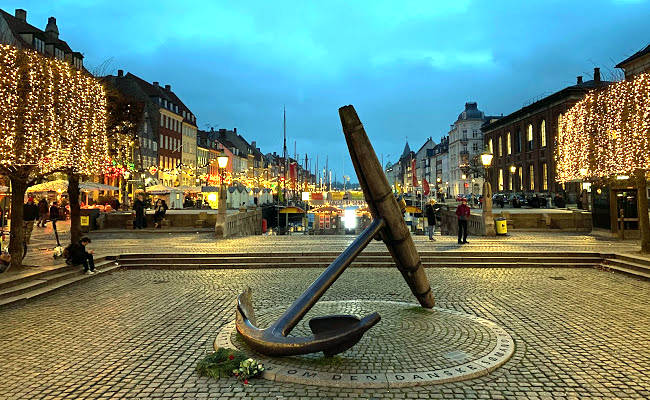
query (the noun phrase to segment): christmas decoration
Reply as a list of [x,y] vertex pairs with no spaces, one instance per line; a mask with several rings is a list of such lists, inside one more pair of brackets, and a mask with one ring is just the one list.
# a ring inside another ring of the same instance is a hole
[[614,83],[603,89],[591,91],[579,102],[558,118],[558,132],[556,152],[557,180],[561,182],[613,177],[617,175],[629,175],[637,169],[646,170],[650,167],[650,73],[638,75],[634,80]]

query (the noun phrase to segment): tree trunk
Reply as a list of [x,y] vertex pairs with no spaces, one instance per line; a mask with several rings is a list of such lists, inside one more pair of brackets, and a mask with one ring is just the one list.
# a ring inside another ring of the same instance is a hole
[[650,253],[650,226],[648,210],[648,205],[647,188],[645,170],[637,170],[636,178],[638,191],[637,193],[638,205],[639,226],[641,242],[641,253]]
[[71,243],[78,243],[81,237],[80,213],[79,194],[80,196],[79,185],[79,175],[70,173],[68,175],[68,191],[67,189],[70,205],[70,223]]
[[12,187],[11,206],[10,238],[9,251],[11,258],[11,268],[19,268],[22,266],[24,237],[23,218],[23,210],[24,198],[27,187],[27,180],[19,177],[10,177]]

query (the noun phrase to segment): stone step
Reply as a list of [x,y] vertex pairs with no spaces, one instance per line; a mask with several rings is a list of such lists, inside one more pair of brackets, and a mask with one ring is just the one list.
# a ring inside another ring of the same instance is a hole
[[20,283],[4,289],[0,290],[0,300],[20,295],[29,291],[38,289],[47,285],[47,280],[41,279],[34,279],[29,281]]
[[[120,263],[120,265],[129,269],[235,269],[253,269],[276,268],[313,268],[322,269],[326,268],[329,264],[319,263],[297,263],[275,264],[253,263],[221,264],[223,263],[211,264],[183,264],[179,263],[169,264],[133,263],[126,264]],[[493,262],[483,262],[423,263],[425,268],[461,267],[468,268],[533,268],[537,267],[548,268],[593,268],[599,266],[601,262],[564,262],[560,263],[556,262],[541,263]],[[391,263],[352,263],[350,267],[357,268],[395,268],[395,264]]]
[[[64,264],[32,270],[27,269],[17,274],[11,273],[7,276],[2,276],[0,279],[0,289],[8,288],[19,284],[28,282],[37,279],[42,279],[46,280],[48,276],[58,274],[66,270],[74,270],[75,268]],[[111,257],[99,257],[95,259],[96,266],[97,265],[107,260],[111,259]]]
[[[120,255],[118,259],[123,260],[130,259],[163,257],[170,258],[204,258],[227,257],[246,257],[267,258],[290,257],[322,257],[334,259],[342,252],[298,252],[260,253],[250,252],[248,253],[212,253],[192,254],[172,253],[166,254],[162,253],[156,254],[140,254],[136,253]],[[591,252],[512,252],[506,253],[502,252],[462,251],[423,251],[419,250],[420,257],[438,257],[442,255],[447,256],[470,257],[481,257],[504,256],[515,257],[519,256],[532,257],[601,257],[599,253]],[[363,252],[359,257],[390,257],[390,253],[386,252]]]
[[96,263],[96,273],[93,275],[88,275],[81,273],[71,274],[67,277],[60,279],[56,279],[51,282],[44,280],[45,284],[37,287],[32,288],[32,290],[23,291],[19,293],[15,293],[12,297],[0,298],[0,306],[19,303],[52,292],[61,288],[81,281],[99,276],[113,271],[121,267],[113,261],[107,261],[104,263]]
[[[192,258],[170,258],[165,256],[142,258],[120,259],[120,263],[125,266],[135,264],[170,265],[181,264],[185,265],[220,264],[263,264],[270,265],[294,263],[325,264],[331,263],[335,258],[315,257],[228,257]],[[559,263],[574,262],[599,264],[603,259],[599,257],[509,257],[505,256],[499,257],[459,257],[442,255],[442,256],[421,258],[423,264],[456,263],[469,262],[484,263],[488,262],[511,263]],[[392,257],[370,257],[358,256],[353,263],[378,264],[393,263]]]
[[636,257],[632,255],[615,254],[610,256],[608,254],[607,258],[610,259],[614,259],[622,261],[629,262],[639,265],[645,266],[646,269],[650,269],[650,259],[648,259],[641,257]]
[[650,267],[645,265],[634,263],[630,261],[614,259],[608,259],[603,262],[602,266],[606,268],[622,272],[627,274],[641,277],[645,279],[650,279]]

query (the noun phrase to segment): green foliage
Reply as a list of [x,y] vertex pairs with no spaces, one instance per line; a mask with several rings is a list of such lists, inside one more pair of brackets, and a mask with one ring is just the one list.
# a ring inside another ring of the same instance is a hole
[[241,362],[248,358],[246,354],[240,351],[222,348],[218,348],[216,352],[209,353],[197,363],[196,370],[201,376],[211,377],[217,379],[221,377],[227,377],[232,376],[232,371],[239,368]]

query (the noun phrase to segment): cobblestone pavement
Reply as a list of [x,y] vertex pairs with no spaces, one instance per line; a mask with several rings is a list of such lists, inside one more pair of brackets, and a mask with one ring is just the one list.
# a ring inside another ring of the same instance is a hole
[[[290,304],[321,271],[317,269],[209,270],[124,270],[74,285],[19,306],[0,309],[0,370],[0,399],[210,399],[233,398],[264,399],[393,398],[523,399],[650,398],[650,283],[625,276],[592,269],[504,268],[427,268],[438,306],[486,318],[505,328],[514,337],[516,348],[513,357],[490,375],[462,382],[398,389],[359,389],[329,388],[255,380],[245,387],[230,377],[217,380],[198,377],[193,370],[197,360],[210,348],[218,330],[233,319],[236,295],[247,286],[253,287],[256,309],[267,309]],[[413,302],[412,294],[396,269],[357,269],[344,273],[322,300],[383,300]],[[395,333],[408,336],[410,331]]]

